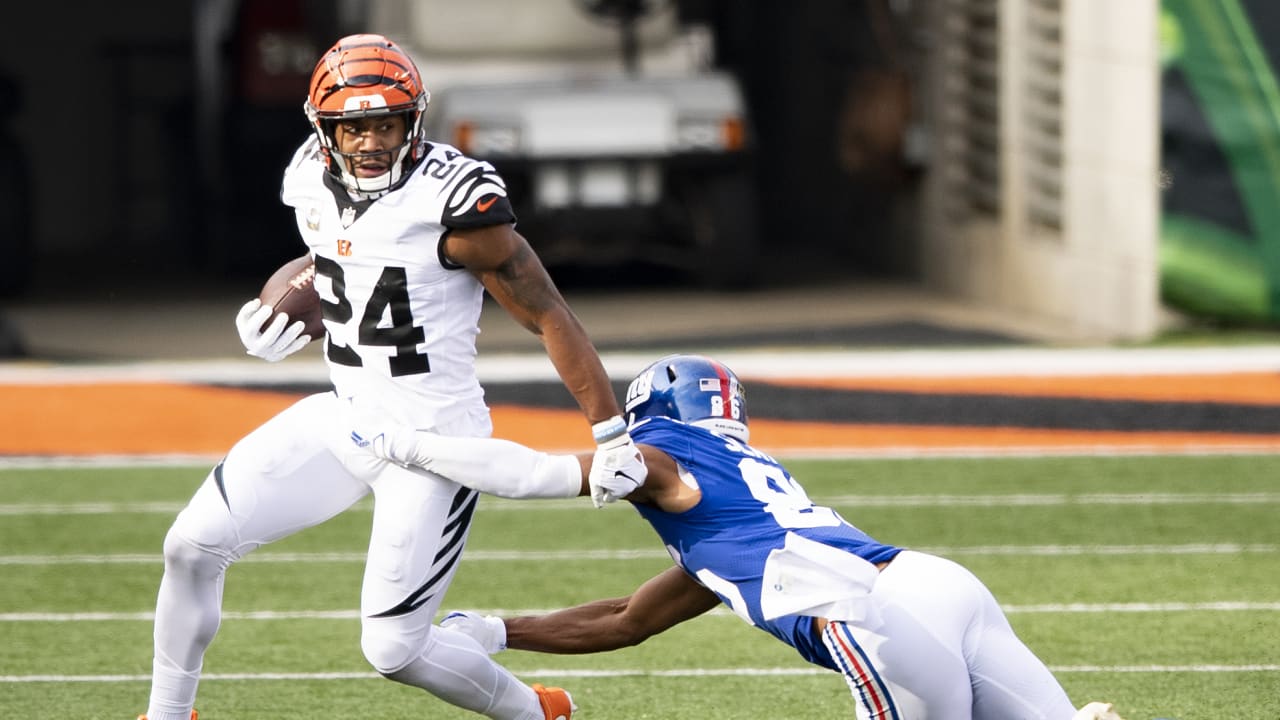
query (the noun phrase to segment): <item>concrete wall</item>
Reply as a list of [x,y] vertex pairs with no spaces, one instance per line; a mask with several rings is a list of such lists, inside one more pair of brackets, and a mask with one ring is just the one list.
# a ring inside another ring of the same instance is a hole
[[[1159,331],[1158,243],[1159,239],[1159,101],[1156,0],[1077,0],[1060,4],[1022,0],[971,0],[948,6],[945,22],[956,23],[998,11],[998,114],[973,115],[951,112],[969,96],[946,95],[946,86],[984,75],[990,57],[975,58],[970,69],[943,66],[953,56],[947,47],[937,48],[937,147],[961,146],[968,162],[999,167],[995,200],[989,203],[968,202],[969,178],[952,175],[957,165],[949,159],[936,162],[930,183],[924,275],[932,285],[1002,309],[1029,313],[1081,340],[1144,340]],[[993,138],[991,146],[964,144],[982,136]]]

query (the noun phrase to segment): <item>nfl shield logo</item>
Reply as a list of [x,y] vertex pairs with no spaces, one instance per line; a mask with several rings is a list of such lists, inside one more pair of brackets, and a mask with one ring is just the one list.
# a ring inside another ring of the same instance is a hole
[[355,209],[349,206],[344,208],[341,214],[341,223],[344,228],[349,228],[354,221],[355,217]]

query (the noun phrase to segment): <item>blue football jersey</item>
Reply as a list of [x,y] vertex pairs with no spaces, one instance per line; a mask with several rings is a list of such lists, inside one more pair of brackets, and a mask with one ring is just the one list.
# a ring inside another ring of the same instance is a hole
[[703,495],[698,504],[684,513],[672,514],[645,505],[634,505],[664,541],[676,562],[744,619],[795,648],[807,661],[837,670],[808,616],[788,615],[768,620],[761,609],[761,592],[766,560],[772,551],[783,548],[788,532],[854,554],[872,563],[887,561],[900,552],[900,548],[880,543],[842,518],[831,508],[814,505],[791,475],[774,458],[730,438],[718,436],[703,428],[660,417],[640,419],[630,430],[634,442],[654,446],[672,457],[695,480]]

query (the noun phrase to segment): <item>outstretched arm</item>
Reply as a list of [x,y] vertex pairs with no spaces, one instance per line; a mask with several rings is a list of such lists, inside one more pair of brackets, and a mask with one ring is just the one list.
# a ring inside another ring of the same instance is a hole
[[[542,452],[505,439],[445,436],[407,426],[394,426],[389,428],[356,427],[351,434],[352,440],[377,456],[408,468],[426,470],[481,492],[507,498],[564,498],[589,494],[588,477],[595,461],[593,453],[565,455]],[[684,512],[699,501],[700,492],[681,481],[675,461],[659,448],[641,444],[637,449],[647,470],[643,482],[625,497],[632,502],[651,505],[672,513]]]
[[630,436],[608,376],[596,351],[580,322],[566,303],[528,242],[508,224],[452,231],[444,240],[443,251],[449,259],[468,268],[512,317],[540,338],[563,383],[576,400],[590,423],[597,448],[589,475],[589,485],[593,502],[598,508],[624,497],[644,481],[646,470],[642,458]]
[[460,484],[485,493],[507,498],[566,498],[586,494],[586,479],[592,458],[592,454],[572,455],[555,455],[538,451],[505,439],[444,436],[406,426],[397,426],[383,431],[357,428],[352,434],[353,441],[367,444],[374,455],[412,469],[417,468],[444,476]]
[[527,616],[504,619],[507,634],[506,643],[508,648],[558,654],[580,654],[606,651],[634,645],[679,623],[705,613],[720,603],[719,597],[695,581],[679,567],[673,567],[647,581],[628,597],[596,601],[539,616]]
[[541,340],[551,361],[566,387],[576,400],[590,423],[598,423],[621,413],[606,372],[586,332],[556,287],[528,242],[509,225],[501,224],[486,227],[454,230],[446,237],[444,251],[450,260],[464,266],[478,277],[489,293],[515,320]]

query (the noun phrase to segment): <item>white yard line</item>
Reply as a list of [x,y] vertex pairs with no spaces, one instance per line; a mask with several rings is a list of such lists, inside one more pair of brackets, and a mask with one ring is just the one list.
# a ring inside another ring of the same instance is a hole
[[[1257,492],[1257,493],[1093,493],[1076,495],[1058,494],[936,495],[896,495],[892,496],[868,495],[813,496],[815,501],[828,506],[833,505],[863,507],[988,507],[1108,505],[1250,504],[1280,503],[1280,493]],[[4,506],[0,506],[1,514]]]
[[[942,556],[1107,556],[1130,555],[1209,555],[1270,554],[1280,552],[1280,544],[1216,544],[1144,545],[1023,545],[915,547],[911,549]],[[660,550],[641,549],[593,550],[581,549],[553,551],[499,550],[466,550],[466,561],[473,562],[607,561],[667,559],[670,555]],[[158,564],[163,561],[159,554],[121,554],[14,555],[0,556],[0,566],[105,565],[112,564]],[[263,551],[247,555],[241,562],[298,564],[309,563],[364,563],[366,555],[360,552],[319,552],[297,553]]]
[[149,454],[145,455],[129,454],[103,454],[99,455],[70,456],[62,455],[22,455],[0,456],[0,470],[100,468],[176,467],[191,467],[211,469],[222,457],[217,455],[171,454]]
[[1003,605],[1002,609],[1009,614],[1101,613],[1154,613],[1177,612],[1227,612],[1250,611],[1280,611],[1280,602],[1261,602],[1219,601],[1215,602],[1185,603],[1179,602],[1149,603],[1082,603],[1019,605]]
[[[604,670],[562,668],[548,669],[512,670],[518,677],[591,678],[634,677],[692,678],[734,676],[789,676],[830,675],[833,671],[812,667],[766,668],[692,668],[661,670],[624,669]],[[1280,672],[1280,664],[1225,665],[1221,664],[1186,664],[1188,665],[1050,666],[1051,671],[1057,673],[1201,673]],[[381,679],[382,675],[372,672],[334,672],[300,673],[273,672],[269,673],[205,673],[200,681],[310,681],[314,680],[337,681]],[[96,683],[149,682],[151,675],[62,675],[35,674],[31,675],[0,675],[0,684],[85,682]]]
[[[1280,602],[1229,601],[1224,602],[1106,603],[1089,604],[1085,603],[1019,605],[1001,605],[1006,614],[1061,614],[1206,612],[1280,612]],[[38,622],[43,623],[115,622],[152,622],[155,614],[150,611],[137,612],[24,612],[0,613],[0,623]],[[358,620],[361,614],[355,609],[338,610],[250,611],[223,611],[222,620],[241,621],[318,620]],[[505,617],[544,614],[550,612],[555,608],[469,608],[474,612]],[[707,614],[714,617],[737,618],[727,608],[715,608]]]
[[[1257,492],[1253,493],[1099,493],[1075,495],[1057,494],[967,495],[865,495],[813,496],[815,501],[828,506],[867,508],[900,507],[994,507],[1116,505],[1161,505],[1210,504],[1247,505],[1280,503],[1280,493]],[[40,503],[0,503],[0,516],[128,514],[151,514],[174,515],[181,510],[186,502],[108,502]],[[586,507],[585,499],[514,501],[486,497],[483,501],[484,510],[522,511],[535,510],[580,510]],[[369,511],[372,506],[366,502],[353,506],[354,510]]]
[[80,503],[22,503],[0,504],[0,516],[78,515],[121,514],[151,514],[176,515],[184,506],[185,502],[84,502]]

